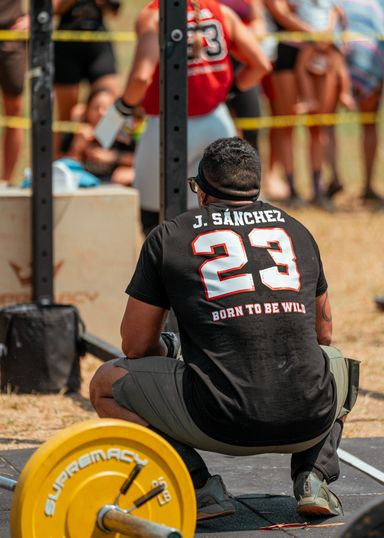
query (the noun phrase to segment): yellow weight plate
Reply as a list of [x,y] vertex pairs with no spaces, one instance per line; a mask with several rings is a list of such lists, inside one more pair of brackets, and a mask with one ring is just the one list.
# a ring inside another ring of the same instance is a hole
[[[193,538],[196,522],[196,504],[194,490],[188,471],[176,451],[163,439],[149,429],[120,420],[110,419],[96,419],[74,425],[57,434],[39,448],[28,461],[21,474],[14,494],[11,512],[11,538],[101,538],[106,535],[96,525],[97,513],[102,506],[114,503],[121,487],[137,463],[146,462],[141,471],[126,494],[120,497],[119,505],[126,510],[133,506],[133,502],[163,481],[167,486],[162,493],[135,510],[131,514],[180,530],[185,538]],[[121,534],[108,534],[117,538]]]

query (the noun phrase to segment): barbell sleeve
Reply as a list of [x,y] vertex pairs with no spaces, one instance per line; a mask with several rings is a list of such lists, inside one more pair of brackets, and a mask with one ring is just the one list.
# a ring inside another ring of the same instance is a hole
[[99,511],[97,518],[98,527],[105,532],[115,532],[131,538],[182,538],[182,534],[178,530],[150,521],[131,515],[120,509],[115,505],[104,505]]
[[17,483],[18,482],[14,480],[7,477],[1,476],[0,477],[0,488],[5,489],[10,491],[14,491],[16,487]]

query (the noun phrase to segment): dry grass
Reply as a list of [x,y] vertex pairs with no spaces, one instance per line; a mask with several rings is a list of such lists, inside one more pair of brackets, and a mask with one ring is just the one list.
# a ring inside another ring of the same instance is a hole
[[[294,214],[312,231],[319,243],[328,281],[334,320],[334,344],[341,348],[346,355],[362,360],[361,385],[365,390],[384,393],[384,335],[383,331],[384,313],[376,309],[373,298],[377,293],[384,293],[384,282],[382,268],[382,254],[384,250],[384,213],[374,212],[360,207],[349,194],[340,201],[340,210],[337,217],[312,209],[299,210]],[[89,380],[100,362],[91,356],[86,356],[82,361],[82,384],[81,395],[74,397],[59,395],[0,395],[2,414],[2,436],[0,440],[0,449],[34,446],[45,440],[57,431],[71,424],[95,416],[88,398]],[[346,424],[345,433],[346,437],[361,437],[384,436],[384,401],[365,395],[360,397]]]

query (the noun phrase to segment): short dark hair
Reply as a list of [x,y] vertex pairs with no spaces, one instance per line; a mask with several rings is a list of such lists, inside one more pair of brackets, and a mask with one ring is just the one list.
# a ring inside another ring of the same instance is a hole
[[260,189],[261,168],[260,159],[257,150],[244,140],[239,137],[233,137],[231,138],[221,138],[210,144],[205,150],[200,164],[204,175],[208,183],[223,195],[236,196],[255,198],[259,195]]

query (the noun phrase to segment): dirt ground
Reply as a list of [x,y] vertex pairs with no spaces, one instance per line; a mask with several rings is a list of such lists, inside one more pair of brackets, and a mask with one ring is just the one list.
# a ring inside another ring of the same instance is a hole
[[[374,303],[374,296],[384,293],[383,257],[384,247],[384,213],[360,205],[355,197],[350,194],[340,196],[337,215],[309,208],[291,212],[311,230],[319,244],[328,281],[334,321],[334,344],[342,349],[346,356],[361,360],[361,386],[365,393],[359,396],[358,401],[345,426],[345,437],[365,437],[384,436],[384,312],[379,310]],[[18,447],[32,447],[38,445],[59,430],[71,424],[95,416],[88,397],[89,380],[100,362],[91,356],[86,356],[82,361],[82,387],[80,395],[73,397],[61,395],[0,395],[1,420],[0,449],[12,449]]]

